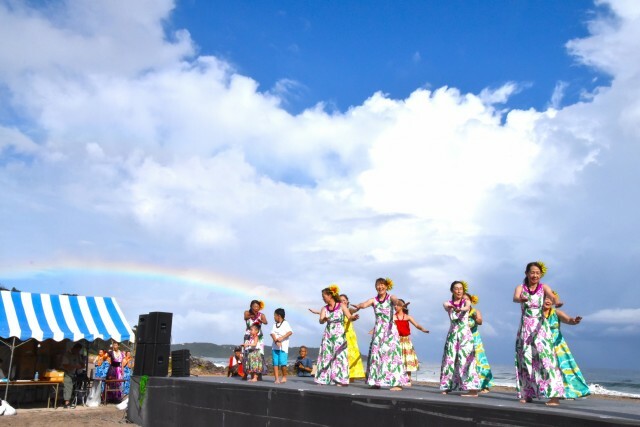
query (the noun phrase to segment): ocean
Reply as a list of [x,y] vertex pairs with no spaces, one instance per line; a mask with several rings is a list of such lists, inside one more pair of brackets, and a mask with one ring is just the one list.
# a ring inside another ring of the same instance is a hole
[[[596,368],[580,368],[588,383],[592,394],[597,395],[605,395],[635,398],[640,399],[640,371]],[[495,385],[504,386],[515,387],[515,369],[513,365],[509,366],[503,365],[491,365]],[[422,363],[417,374],[412,374],[412,380],[435,382],[439,382],[440,364]],[[203,358],[211,361],[217,366],[227,367],[228,358]]]

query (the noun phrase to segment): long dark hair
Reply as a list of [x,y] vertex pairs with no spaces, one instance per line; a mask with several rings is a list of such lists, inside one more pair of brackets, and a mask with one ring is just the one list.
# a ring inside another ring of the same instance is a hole
[[255,314],[252,307],[254,304],[258,304],[259,307],[260,305],[260,301],[256,300],[252,300],[250,303],[249,311],[250,313],[255,315],[256,313]]
[[526,286],[530,286],[529,285],[528,277],[526,276],[529,272],[532,266],[533,267],[537,267],[540,269],[541,273],[543,269],[541,264],[539,262],[535,261],[527,264],[525,271],[525,277],[523,281],[523,282]]

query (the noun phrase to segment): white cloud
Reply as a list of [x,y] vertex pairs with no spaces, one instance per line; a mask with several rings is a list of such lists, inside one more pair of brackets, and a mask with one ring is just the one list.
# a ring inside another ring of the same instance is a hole
[[640,308],[635,309],[633,308],[617,308],[615,309],[606,309],[600,310],[592,314],[585,316],[585,320],[592,322],[607,324],[626,326],[640,326]]
[[553,91],[550,102],[550,107],[554,109],[559,109],[565,93],[568,83],[563,81],[556,82],[556,84]]

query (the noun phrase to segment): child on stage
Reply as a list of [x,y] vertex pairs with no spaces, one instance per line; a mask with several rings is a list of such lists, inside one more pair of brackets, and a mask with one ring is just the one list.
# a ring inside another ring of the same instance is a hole
[[390,387],[390,391],[398,391],[409,382],[402,360],[402,352],[399,341],[398,331],[393,319],[392,305],[397,304],[397,298],[387,292],[393,288],[393,280],[380,278],[375,281],[375,288],[377,292],[377,296],[357,305],[356,308],[361,309],[373,306],[376,319],[372,339],[370,346],[366,382],[371,388]]
[[259,324],[254,324],[249,327],[249,337],[243,344],[245,351],[246,369],[245,371],[247,375],[251,375],[251,379],[248,381],[255,382],[258,380],[258,375],[262,374],[264,368],[263,363],[263,357],[260,350],[260,341],[259,336],[261,328]]
[[464,297],[469,300],[472,305],[469,314],[469,325],[473,335],[475,355],[476,367],[480,380],[480,389],[482,393],[488,393],[490,389],[494,385],[492,372],[487,358],[479,331],[478,326],[482,325],[483,321],[481,312],[474,307],[479,301],[477,296],[466,293]]
[[545,298],[544,307],[544,314],[552,333],[551,340],[553,344],[554,351],[557,357],[558,365],[563,380],[564,390],[563,398],[568,399],[573,399],[590,395],[589,387],[576,362],[561,332],[560,327],[561,322],[570,325],[578,325],[583,319],[579,316],[572,318],[562,311],[553,308],[553,301],[549,298]]
[[403,299],[398,299],[395,308],[394,320],[399,334],[399,340],[402,353],[403,365],[408,377],[408,381],[407,386],[411,386],[411,372],[417,371],[419,367],[419,362],[410,337],[410,328],[409,323],[413,324],[417,329],[425,333],[429,333],[429,331],[424,328],[415,321],[413,317],[408,314],[409,312],[408,308],[409,302],[405,303]]
[[[273,368],[274,366],[275,383],[286,383],[286,379],[288,358],[289,338],[293,332],[289,324],[285,319],[285,310],[282,308],[275,309],[274,318],[275,323],[272,328],[271,335],[273,341],[272,348]],[[282,370],[282,380],[279,379],[279,371]]]

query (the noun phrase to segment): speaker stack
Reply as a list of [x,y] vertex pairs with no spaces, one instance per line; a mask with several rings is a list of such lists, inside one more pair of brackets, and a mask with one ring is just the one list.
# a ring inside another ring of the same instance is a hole
[[139,376],[143,375],[152,376],[168,376],[169,359],[171,339],[172,317],[172,313],[160,312],[152,312],[140,315],[137,329],[135,362],[133,374]]
[[171,351],[171,377],[190,377],[190,352],[187,348],[182,350]]

